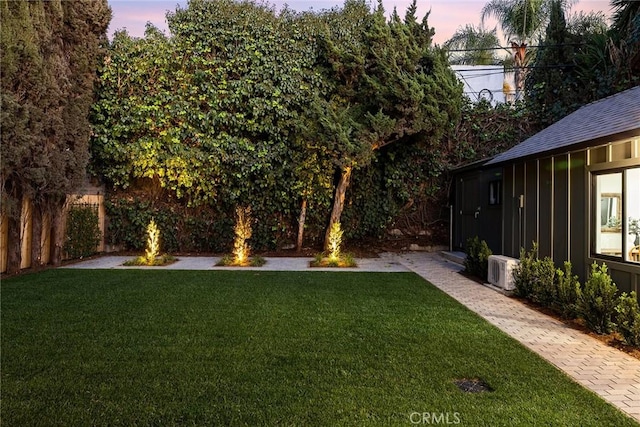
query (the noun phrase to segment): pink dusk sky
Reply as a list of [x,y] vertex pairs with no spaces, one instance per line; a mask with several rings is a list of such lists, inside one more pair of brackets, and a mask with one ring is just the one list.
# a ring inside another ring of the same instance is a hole
[[[109,31],[109,37],[117,30],[126,28],[130,35],[139,37],[143,36],[146,22],[150,22],[168,34],[165,18],[166,11],[175,10],[177,5],[186,6],[187,0],[109,0],[113,15]],[[468,24],[478,25],[480,21],[480,11],[488,0],[424,0],[418,2],[418,14],[420,18],[430,9],[429,25],[435,28],[436,34],[434,40],[436,44],[441,44],[451,37],[457,29]],[[327,9],[344,3],[340,0],[277,0],[268,2],[279,8],[286,3],[291,8],[298,11]],[[609,0],[580,0],[573,5],[572,12],[583,11],[588,12],[593,11],[602,12],[609,18],[611,14]],[[412,0],[382,0],[385,8],[389,13],[396,7],[400,15],[404,16],[405,10]],[[495,19],[485,24],[487,29],[492,29],[496,24]]]

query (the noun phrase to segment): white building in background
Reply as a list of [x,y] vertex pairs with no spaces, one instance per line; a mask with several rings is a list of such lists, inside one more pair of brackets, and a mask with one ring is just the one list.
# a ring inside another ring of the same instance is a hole
[[478,102],[482,99],[489,101],[494,106],[498,103],[514,102],[515,98],[515,92],[514,73],[504,73],[504,66],[486,65],[452,65],[451,67],[464,86],[463,93],[473,102]]

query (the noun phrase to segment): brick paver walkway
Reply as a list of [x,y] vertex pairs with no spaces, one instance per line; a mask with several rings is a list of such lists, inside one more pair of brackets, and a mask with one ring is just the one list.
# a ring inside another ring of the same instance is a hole
[[515,299],[507,297],[491,289],[466,278],[458,273],[464,268],[433,253],[408,253],[396,255],[397,260],[463,304],[512,337],[516,339],[570,376],[578,383],[591,390],[640,422],[640,361],[554,319],[531,309]]

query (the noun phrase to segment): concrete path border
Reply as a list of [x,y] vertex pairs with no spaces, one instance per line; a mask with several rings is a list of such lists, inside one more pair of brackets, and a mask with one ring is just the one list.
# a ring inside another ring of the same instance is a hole
[[403,265],[390,254],[383,254],[378,258],[360,258],[356,259],[358,266],[354,268],[312,268],[308,265],[314,258],[300,257],[267,257],[265,266],[259,267],[220,267],[215,265],[222,257],[178,257],[177,262],[166,266],[156,267],[124,266],[123,263],[134,258],[134,256],[104,256],[67,265],[62,268],[81,269],[133,269],[166,270],[246,270],[273,271],[321,271],[344,272],[408,272],[412,270]]

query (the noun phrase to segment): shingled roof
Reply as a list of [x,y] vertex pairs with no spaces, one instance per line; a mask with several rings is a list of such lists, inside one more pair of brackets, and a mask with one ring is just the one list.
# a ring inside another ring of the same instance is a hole
[[514,147],[492,159],[486,164],[496,164],[553,151],[605,137],[635,130],[640,130],[640,86],[635,87],[584,106]]

